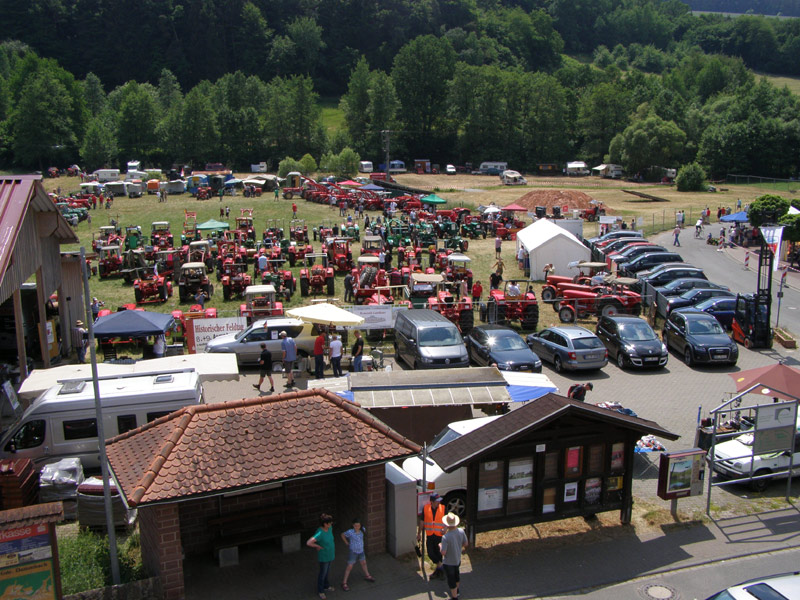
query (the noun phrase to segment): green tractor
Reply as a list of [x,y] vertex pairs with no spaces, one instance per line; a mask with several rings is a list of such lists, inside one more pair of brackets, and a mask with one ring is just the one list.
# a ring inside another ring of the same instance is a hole
[[459,225],[457,222],[453,221],[448,218],[443,218],[441,222],[437,222],[438,235],[443,238],[457,235],[459,231]]
[[435,246],[437,241],[437,236],[432,223],[424,222],[418,226],[416,235],[417,239],[417,246],[424,248],[427,248],[431,246]]
[[358,224],[350,223],[344,223],[341,227],[341,232],[342,237],[347,237],[352,239],[350,240],[360,241],[360,229]]
[[457,234],[447,238],[444,243],[446,249],[451,249],[456,251],[465,252],[467,251],[469,244],[468,240]]
[[461,227],[461,234],[463,237],[473,239],[473,240],[481,238],[485,239],[487,236],[486,230],[479,221],[476,220],[468,223],[464,223]]
[[410,227],[405,223],[397,219],[393,219],[388,223],[387,242],[387,246],[388,246],[394,249],[401,247],[406,247],[412,245],[412,242],[410,234]]

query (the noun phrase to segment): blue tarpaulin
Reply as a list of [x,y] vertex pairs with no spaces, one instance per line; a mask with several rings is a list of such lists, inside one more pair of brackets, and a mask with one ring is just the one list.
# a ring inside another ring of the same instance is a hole
[[173,317],[169,314],[132,310],[125,310],[98,318],[94,325],[94,334],[96,338],[129,337],[144,337],[162,334],[169,330],[173,323]]
[[748,222],[748,215],[746,211],[741,211],[720,217],[720,222],[735,222],[744,223]]

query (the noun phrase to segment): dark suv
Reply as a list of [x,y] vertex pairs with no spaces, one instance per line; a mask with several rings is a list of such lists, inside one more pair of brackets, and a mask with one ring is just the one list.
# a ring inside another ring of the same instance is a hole
[[674,311],[668,316],[663,331],[663,339],[665,344],[682,354],[688,367],[698,363],[719,363],[735,365],[738,359],[738,346],[726,333],[714,316],[703,312],[680,312]]
[[607,349],[610,357],[615,358],[620,369],[628,367],[651,367],[660,368],[666,366],[668,359],[668,351],[666,345],[662,343],[653,329],[646,321],[640,318],[631,316],[614,315],[614,316],[600,316],[596,329],[596,333]]
[[619,264],[619,270],[623,273],[635,278],[635,274],[646,269],[649,269],[661,263],[674,262],[680,262],[684,259],[678,254],[673,252],[652,252],[639,255],[629,262]]

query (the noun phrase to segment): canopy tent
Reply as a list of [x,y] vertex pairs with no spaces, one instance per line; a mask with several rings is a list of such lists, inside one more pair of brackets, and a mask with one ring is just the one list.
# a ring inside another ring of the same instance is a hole
[[228,223],[212,219],[198,225],[197,224],[197,229],[201,231],[214,230],[226,230],[230,227]]
[[94,334],[96,338],[129,337],[144,337],[166,333],[172,325],[174,320],[172,315],[145,311],[131,310],[125,310],[104,316],[98,318],[94,325]]
[[300,319],[307,323],[326,324],[331,324],[339,326],[354,326],[362,324],[365,319],[339,307],[328,303],[319,303],[297,308],[286,311],[287,315]]
[[550,393],[558,393],[558,388],[546,375],[540,374],[506,371],[500,371],[507,383],[507,390],[511,398],[512,402],[523,402],[533,400]]
[[515,203],[513,203],[501,209],[504,211],[519,212],[527,212],[529,209]]
[[735,213],[734,213],[720,217],[720,222],[733,222],[744,223],[748,222],[748,213],[745,211],[740,211]]
[[751,392],[772,398],[775,397],[790,400],[800,399],[800,370],[779,363],[729,374],[736,383],[736,391],[741,392],[757,384],[763,386]]
[[795,208],[794,206],[790,206],[788,212],[789,215],[800,214],[800,209]]
[[547,219],[540,219],[517,233],[517,248],[521,247],[529,254],[530,270],[530,276],[532,280],[543,278],[545,265],[553,265],[553,274],[572,277],[574,273],[568,266],[571,261],[589,261],[591,257],[589,249],[573,234]]
[[225,181],[224,184],[225,187],[231,187],[239,185],[243,182],[242,181],[241,179],[232,178]]
[[[173,356],[156,359],[143,360],[130,364],[97,363],[98,377],[107,377],[117,375],[159,373],[178,370],[193,369],[197,372],[201,382],[237,380],[239,373],[236,355],[223,353],[207,354],[203,353]],[[90,364],[72,364],[46,369],[35,369],[21,385],[18,393],[22,399],[31,400],[59,382],[72,379],[90,379],[92,375]]]
[[355,186],[359,187],[363,185],[358,182],[351,180],[347,180],[345,181],[339,182],[338,185],[343,186]]
[[368,191],[382,191],[385,189],[384,188],[378,185],[372,184],[374,183],[370,183],[368,184],[362,185],[361,190]]
[[435,194],[429,194],[429,195],[423,197],[419,200],[424,204],[445,204],[447,201]]

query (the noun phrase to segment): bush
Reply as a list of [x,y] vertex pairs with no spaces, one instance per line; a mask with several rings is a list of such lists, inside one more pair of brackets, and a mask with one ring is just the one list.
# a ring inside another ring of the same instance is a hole
[[291,172],[295,171],[299,172],[303,172],[303,166],[300,161],[296,160],[288,156],[281,160],[278,167],[278,176],[284,178]]
[[304,175],[308,176],[316,172],[318,168],[315,159],[309,154],[305,154],[300,160],[301,167],[301,171]]
[[[60,538],[58,544],[63,595],[67,595],[112,585],[108,539],[87,530],[82,530],[75,536]],[[146,576],[142,566],[138,534],[132,534],[118,549],[121,582],[126,583],[142,579]]]
[[788,212],[790,205],[790,201],[778,195],[766,194],[755,199],[750,205],[748,211],[748,220],[755,228],[765,223],[776,223]]
[[692,163],[681,168],[678,173],[676,179],[676,183],[678,191],[702,191],[704,188],[704,183],[706,176],[704,171],[700,165],[696,163]]

